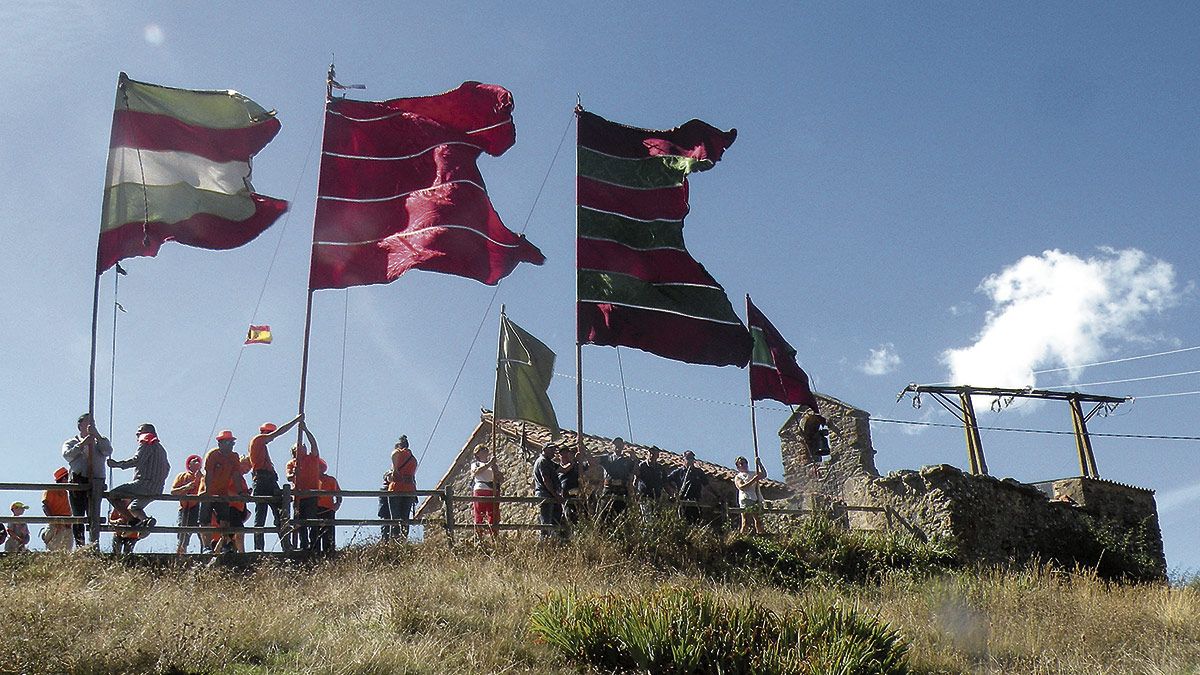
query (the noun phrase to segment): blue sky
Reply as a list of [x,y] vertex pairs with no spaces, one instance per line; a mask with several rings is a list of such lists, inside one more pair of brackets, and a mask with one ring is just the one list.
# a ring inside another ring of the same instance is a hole
[[[1200,369],[1200,350],[1034,376],[1039,371],[1197,346],[1198,82],[1197,8],[1184,5],[1020,5],[682,3],[643,8],[627,4],[442,3],[419,7],[382,3],[224,5],[28,3],[0,9],[0,41],[8,103],[0,112],[4,138],[0,177],[9,188],[1,225],[10,261],[0,271],[8,323],[1,335],[0,424],[9,430],[0,452],[6,480],[42,481],[58,466],[57,449],[86,403],[93,264],[116,75],[178,87],[236,89],[278,112],[284,130],[254,160],[257,191],[293,201],[287,217],[245,248],[220,253],[167,244],[157,258],[130,260],[120,287],[112,429],[118,455],[130,455],[137,422],[156,422],[176,469],[185,455],[211,447],[211,429],[231,427],[244,442],[262,420],[287,420],[295,411],[326,67],[335,57],[341,81],[367,84],[366,98],[425,95],[475,80],[500,84],[514,92],[518,143],[503,156],[479,161],[495,206],[512,230],[524,230],[549,258],[544,267],[523,266],[501,284],[489,315],[492,289],[464,279],[416,272],[387,285],[316,294],[308,419],[345,488],[375,487],[394,438],[406,432],[423,459],[418,482],[432,487],[490,402],[498,306],[559,354],[558,372],[573,376],[574,104],[631,125],[666,128],[696,117],[740,134],[717,168],[693,178],[688,247],[725,286],[737,307],[747,292],[793,344],[819,390],[884,418],[949,423],[949,415],[895,400],[907,382],[968,381],[975,385],[1049,386],[1175,374]],[[627,416],[620,383],[616,349],[584,347],[586,431],[632,438],[726,463],[750,449],[745,370],[682,365],[628,349],[619,354],[631,412]],[[1094,442],[1101,476],[1157,490],[1169,564],[1176,570],[1200,569],[1200,538],[1190,520],[1200,502],[1197,442],[1097,437]],[[1097,433],[1195,436],[1196,395],[1147,397],[1200,390],[1192,375],[1091,386],[1088,392],[1144,397],[1090,424]],[[1030,481],[1077,474],[1071,437],[985,431],[983,441],[992,473]],[[967,461],[961,430],[878,423],[872,429],[882,471]],[[983,405],[981,424],[1069,431],[1066,407],[1041,405],[990,413]],[[114,279],[102,279],[97,410],[107,432]],[[787,415],[769,404],[758,422],[769,470],[780,471],[773,430]],[[561,420],[574,421],[574,381],[560,376],[550,390]],[[249,323],[271,324],[276,343],[239,352]]]

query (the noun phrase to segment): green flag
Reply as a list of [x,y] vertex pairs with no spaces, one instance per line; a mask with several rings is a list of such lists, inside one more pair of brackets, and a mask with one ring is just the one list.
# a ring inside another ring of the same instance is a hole
[[530,421],[547,427],[556,433],[559,429],[557,419],[547,393],[553,371],[555,355],[548,347],[511,321],[502,312],[499,344],[495,398],[495,419],[517,419]]

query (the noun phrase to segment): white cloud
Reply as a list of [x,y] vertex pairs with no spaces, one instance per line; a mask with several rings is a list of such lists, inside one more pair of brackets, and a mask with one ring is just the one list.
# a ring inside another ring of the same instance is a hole
[[883,375],[893,372],[902,362],[892,343],[885,343],[875,349],[871,349],[868,358],[858,366],[861,371],[869,375]]
[[1102,359],[1113,341],[1136,341],[1143,339],[1133,332],[1139,321],[1174,304],[1179,298],[1173,266],[1135,249],[1101,248],[1096,256],[1086,259],[1056,250],[1046,251],[1039,256],[1027,256],[999,272],[984,279],[979,288],[993,302],[983,328],[971,346],[944,351],[942,360],[949,366],[951,382],[981,386],[1014,387],[1035,386],[1035,370],[1081,364]]
[[165,39],[165,33],[159,24],[151,23],[145,26],[144,31],[144,39],[146,43],[155,46],[162,45]]

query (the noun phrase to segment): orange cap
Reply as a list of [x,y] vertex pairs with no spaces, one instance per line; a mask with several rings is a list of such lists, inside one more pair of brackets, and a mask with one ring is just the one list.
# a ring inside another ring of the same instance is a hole
[[231,430],[225,429],[218,433],[216,437],[216,441],[229,441],[236,440]]

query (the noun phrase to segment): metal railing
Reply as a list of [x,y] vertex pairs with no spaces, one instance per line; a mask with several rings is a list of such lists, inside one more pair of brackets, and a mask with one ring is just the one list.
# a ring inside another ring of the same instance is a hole
[[[457,495],[452,488],[398,492],[382,490],[311,490],[293,491],[286,483],[275,496],[238,495],[181,495],[163,494],[139,495],[131,498],[152,501],[214,503],[271,504],[279,508],[279,527],[258,527],[241,525],[217,526],[206,524],[181,526],[175,525],[133,526],[110,522],[100,516],[101,499],[110,499],[110,492],[95,490],[91,493],[92,516],[0,516],[0,523],[16,523],[62,525],[86,524],[89,540],[97,544],[101,533],[176,534],[196,534],[200,537],[233,534],[277,534],[281,539],[294,537],[301,528],[320,528],[344,526],[438,526],[452,542],[457,530],[534,531],[549,532],[553,527],[537,522],[498,522],[494,524],[459,523],[457,511],[463,504],[490,503],[538,505],[548,500],[535,496],[491,496]],[[293,504],[297,500],[325,496],[339,498],[405,498],[417,500],[423,497],[435,497],[441,500],[441,513],[436,516],[399,518],[343,518],[303,519],[293,516]],[[678,509],[693,508],[706,510],[710,518],[729,523],[746,510],[725,503],[715,504],[693,501],[664,499],[660,502]],[[559,503],[575,506],[579,513],[592,514],[593,507],[606,508],[614,502],[637,504],[643,500],[596,493],[588,497],[572,497]],[[0,491],[36,492],[49,490],[80,491],[92,489],[90,485],[74,483],[0,483]],[[899,516],[889,507],[836,504],[835,510],[882,514],[888,531],[893,529]],[[829,509],[765,507],[757,510],[759,514],[789,517],[828,515]],[[571,526],[565,517],[559,527],[565,529]],[[130,499],[130,495],[123,493],[117,498]]]

